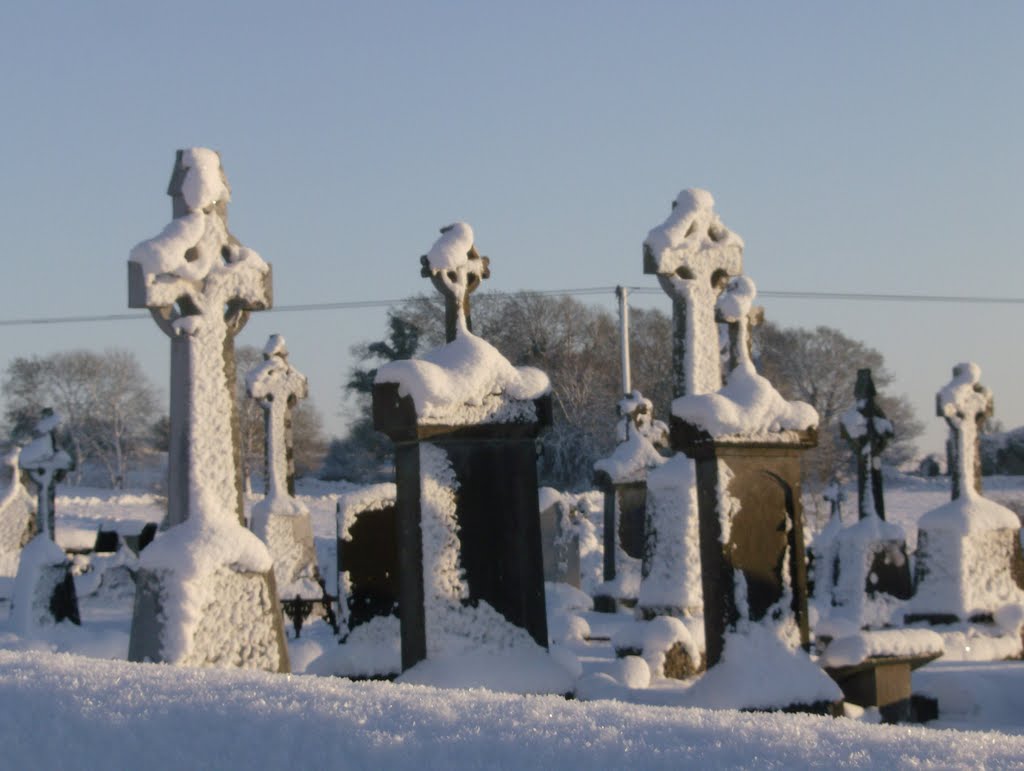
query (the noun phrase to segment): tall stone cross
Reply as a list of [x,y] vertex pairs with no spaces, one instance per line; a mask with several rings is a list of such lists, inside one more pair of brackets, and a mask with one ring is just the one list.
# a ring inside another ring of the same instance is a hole
[[68,453],[58,447],[56,441],[57,430],[62,422],[62,418],[50,408],[44,408],[40,418],[33,431],[34,437],[21,451],[18,460],[20,467],[26,471],[37,489],[37,518],[38,532],[51,540],[55,540],[55,492],[56,484],[64,479],[67,472],[75,468],[75,463]]
[[738,275],[742,269],[743,240],[723,225],[714,210],[714,199],[708,191],[692,189],[682,191],[674,202],[672,211],[664,223],[650,231],[643,245],[645,274],[656,274],[663,289],[673,300],[673,388],[675,397],[715,392],[723,385],[714,305],[729,277]]
[[459,222],[441,228],[441,236],[435,243],[428,254],[421,256],[421,276],[430,278],[432,283],[445,299],[446,342],[454,341],[459,327],[472,332],[469,295],[478,288],[482,280],[490,277],[488,257],[479,255],[473,242],[473,231],[467,223]]
[[247,389],[249,396],[257,401],[265,412],[265,454],[267,487],[266,494],[269,499],[285,495],[294,495],[294,465],[292,435],[292,411],[299,401],[308,398],[308,379],[288,362],[288,352],[284,337],[278,334],[270,335],[263,352],[264,361],[247,375]]
[[952,499],[981,495],[980,427],[994,412],[994,403],[991,391],[980,383],[981,370],[979,366],[971,361],[954,365],[952,381],[936,394],[937,415],[945,419],[950,428],[949,446],[950,450],[949,470],[952,484]]
[[[243,520],[239,428],[234,392],[236,376],[233,339],[247,322],[250,311],[268,309],[272,303],[271,267],[255,252],[242,245],[227,229],[227,205],[231,193],[216,152],[203,148],[179,150],[169,186],[174,219],[160,235],[133,248],[128,265],[129,307],[149,309],[160,329],[171,338],[171,379],[168,511],[165,526],[172,526],[198,514]],[[201,512],[197,493],[201,489],[205,500]]]
[[859,369],[854,390],[856,404],[841,415],[840,425],[842,435],[854,450],[857,460],[858,482],[858,510],[860,520],[872,515],[885,519],[881,454],[894,436],[894,428],[876,401],[877,392],[869,368]]

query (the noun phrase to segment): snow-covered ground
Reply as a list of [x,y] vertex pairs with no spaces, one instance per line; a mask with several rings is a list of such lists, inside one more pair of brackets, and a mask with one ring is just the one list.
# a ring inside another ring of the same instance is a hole
[[[83,768],[279,768],[299,764],[309,768],[500,767],[674,768],[693,764],[705,767],[1024,767],[1024,662],[935,662],[914,673],[914,690],[940,698],[941,719],[924,727],[872,725],[871,712],[848,719],[683,708],[679,689],[629,687],[629,678],[590,680],[588,701],[378,683],[358,683],[338,678],[142,665],[125,662],[131,613],[130,591],[81,597],[82,628],[63,624],[35,640],[20,639],[7,622],[8,603],[0,600],[0,743],[3,768],[38,768],[71,765]],[[162,499],[149,494],[61,488],[57,501],[58,541],[86,545],[102,522],[131,530],[162,516]],[[886,489],[888,518],[904,527],[913,545],[919,515],[949,499],[947,480],[902,480]],[[308,482],[299,491],[311,512],[322,574],[334,580],[335,504],[344,486]],[[335,642],[329,627],[320,622],[304,627],[301,639],[289,639],[292,668],[298,673]],[[603,672],[616,663],[608,642],[571,641],[585,675]],[[1024,478],[985,479],[987,494],[1016,510],[1024,497]],[[593,637],[611,636],[629,617],[584,613]]]

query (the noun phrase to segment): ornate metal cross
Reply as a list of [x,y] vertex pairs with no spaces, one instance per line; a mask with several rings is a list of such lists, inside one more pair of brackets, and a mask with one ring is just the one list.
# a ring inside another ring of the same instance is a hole
[[881,454],[894,435],[893,426],[876,401],[877,392],[872,379],[871,369],[859,369],[854,391],[856,403],[840,417],[841,433],[856,453],[858,476],[858,510],[860,519],[876,514],[880,519],[885,519]]

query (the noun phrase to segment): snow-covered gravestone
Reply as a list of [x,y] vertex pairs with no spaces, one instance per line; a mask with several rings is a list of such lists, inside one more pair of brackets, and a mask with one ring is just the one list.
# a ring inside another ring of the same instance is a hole
[[668,427],[664,422],[654,419],[652,402],[635,390],[618,402],[619,420],[616,427],[617,446],[609,457],[598,460],[594,465],[594,482],[604,494],[603,540],[604,544],[603,584],[595,600],[595,609],[605,612],[614,612],[620,602],[628,606],[635,605],[639,590],[640,571],[646,543],[645,516],[648,472],[664,463],[665,459],[657,449],[668,447]]
[[322,601],[323,595],[309,510],[294,496],[294,466],[292,436],[292,411],[298,402],[308,396],[307,378],[289,363],[287,347],[283,336],[275,334],[270,336],[263,352],[263,361],[246,375],[247,394],[263,408],[265,419],[265,443],[266,489],[264,498],[253,505],[250,525],[253,531],[267,546],[274,561],[274,571],[279,597],[285,602]]
[[227,205],[231,194],[216,152],[201,147],[179,151],[168,192],[172,197],[174,219],[161,234],[132,248],[129,263],[129,306],[148,308],[162,330],[171,338],[171,447],[169,457],[168,530],[142,553],[128,658],[191,665],[235,666],[287,672],[288,664],[281,611],[274,582],[272,559],[265,545],[243,526],[233,339],[244,325],[250,312],[271,306],[271,268],[256,252],[244,246],[227,230]]
[[393,678],[401,673],[399,583],[400,574],[395,511],[396,487],[391,482],[354,488],[339,495],[337,505],[337,544],[338,619],[342,642],[335,651],[327,653],[314,668],[315,673],[356,678]]
[[45,408],[34,430],[34,437],[20,452],[18,462],[37,488],[37,534],[21,551],[12,602],[12,616],[15,628],[27,635],[34,629],[67,619],[75,624],[80,624],[78,604],[71,572],[71,562],[55,542],[55,515],[54,506],[56,485],[74,466],[73,459],[57,445],[56,434],[63,419],[51,409]]
[[[757,289],[749,278],[741,276],[731,279],[715,306],[716,317],[730,326],[730,359],[736,362],[724,385],[714,393],[690,395],[673,400],[671,429],[672,445],[694,460],[699,529],[707,672],[693,687],[710,699],[718,698],[714,692],[738,678],[749,680],[750,667],[785,674],[786,689],[776,690],[767,679],[762,689],[747,687],[744,707],[772,709],[793,708],[831,712],[841,697],[840,689],[796,647],[809,648],[800,460],[801,452],[815,443],[818,415],[807,403],[786,401],[766,379],[757,374],[749,355],[749,322]],[[717,329],[706,333],[718,340]]]
[[550,422],[549,379],[537,369],[513,367],[495,348],[471,332],[467,322],[468,294],[488,271],[474,248],[472,230],[465,222],[446,227],[422,262],[426,274],[442,289],[454,318],[448,329],[449,343],[415,360],[387,363],[378,370],[373,392],[374,424],[395,442],[402,659],[403,681],[533,692],[568,692],[573,679],[548,655],[534,437]]
[[577,513],[559,492],[549,487],[543,487],[538,490],[538,499],[545,582],[564,583],[579,589],[581,584],[580,540],[576,522]]
[[714,304],[729,278],[742,271],[743,240],[724,226],[714,210],[714,199],[708,191],[688,188],[678,195],[665,222],[651,230],[643,244],[644,273],[657,275],[663,289],[673,300],[673,369],[674,397],[715,392],[722,386],[722,372]]
[[980,384],[980,367],[969,362],[954,366],[952,380],[937,393],[937,413],[950,425],[952,501],[923,515],[918,522],[918,540],[916,566],[916,591],[906,617],[907,622],[923,620],[938,624],[968,621],[983,623],[998,620],[1002,609],[1021,604],[1024,597],[1018,585],[1020,560],[1019,519],[1012,511],[982,496],[977,475],[977,433],[979,421],[992,412],[991,392]]
[[870,369],[860,369],[854,389],[855,404],[842,414],[840,420],[841,432],[856,454],[858,473],[858,521],[838,531],[833,545],[834,567],[831,579],[831,608],[828,614],[831,620],[842,619],[857,629],[889,626],[898,603],[911,597],[913,589],[903,529],[885,520],[881,456],[885,447],[894,435],[894,428],[876,401],[877,394]]
[[36,507],[23,482],[22,476],[25,472],[19,466],[20,448],[15,447],[10,450],[0,462],[10,470],[11,480],[7,490],[0,500],[0,576],[12,576],[16,574],[21,551],[38,531],[36,519]]

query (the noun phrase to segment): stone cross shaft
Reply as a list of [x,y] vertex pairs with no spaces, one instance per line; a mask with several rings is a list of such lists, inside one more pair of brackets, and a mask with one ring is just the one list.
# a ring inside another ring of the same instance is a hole
[[285,494],[294,496],[294,469],[291,413],[298,402],[308,397],[308,378],[288,363],[288,352],[284,338],[276,334],[270,336],[263,352],[264,361],[249,373],[247,380],[247,391],[250,397],[258,401],[264,411],[267,488],[267,497],[273,499]]
[[479,287],[483,279],[490,278],[489,258],[479,254],[473,242],[473,232],[466,223],[455,223],[440,229],[441,236],[427,255],[421,256],[421,275],[428,278],[445,299],[446,342],[454,341],[460,327],[472,332],[469,295]]
[[936,394],[937,415],[945,419],[950,428],[950,458],[949,469],[952,487],[952,499],[981,495],[980,425],[994,413],[994,403],[991,391],[980,383],[981,371],[977,364],[970,362],[954,365],[952,381]]
[[874,385],[870,369],[859,369],[854,391],[856,405],[843,414],[840,422],[842,435],[854,450],[857,459],[858,481],[858,510],[860,519],[873,515],[885,520],[881,454],[894,435],[894,428],[876,401],[877,392]]
[[58,447],[56,441],[56,433],[62,421],[61,417],[49,408],[45,408],[34,430],[34,438],[22,450],[18,459],[19,466],[27,472],[37,489],[37,523],[39,532],[51,540],[55,540],[55,492],[56,484],[64,479],[67,472],[75,468],[75,463],[68,453]]
[[129,306],[148,308],[160,328],[171,338],[171,423],[167,526],[175,525],[193,516],[243,522],[238,417],[234,394],[235,382],[234,338],[245,325],[250,311],[271,307],[271,268],[253,251],[245,247],[227,230],[227,204],[231,194],[216,152],[202,148],[178,151],[168,193],[172,198],[173,220],[160,235],[134,247],[129,260]]
[[675,397],[716,392],[723,385],[714,305],[729,277],[738,275],[742,269],[743,240],[723,225],[713,208],[715,199],[705,190],[683,190],[673,204],[672,212],[663,224],[651,230],[643,246],[645,274],[657,274],[660,285],[673,300],[673,373]]

